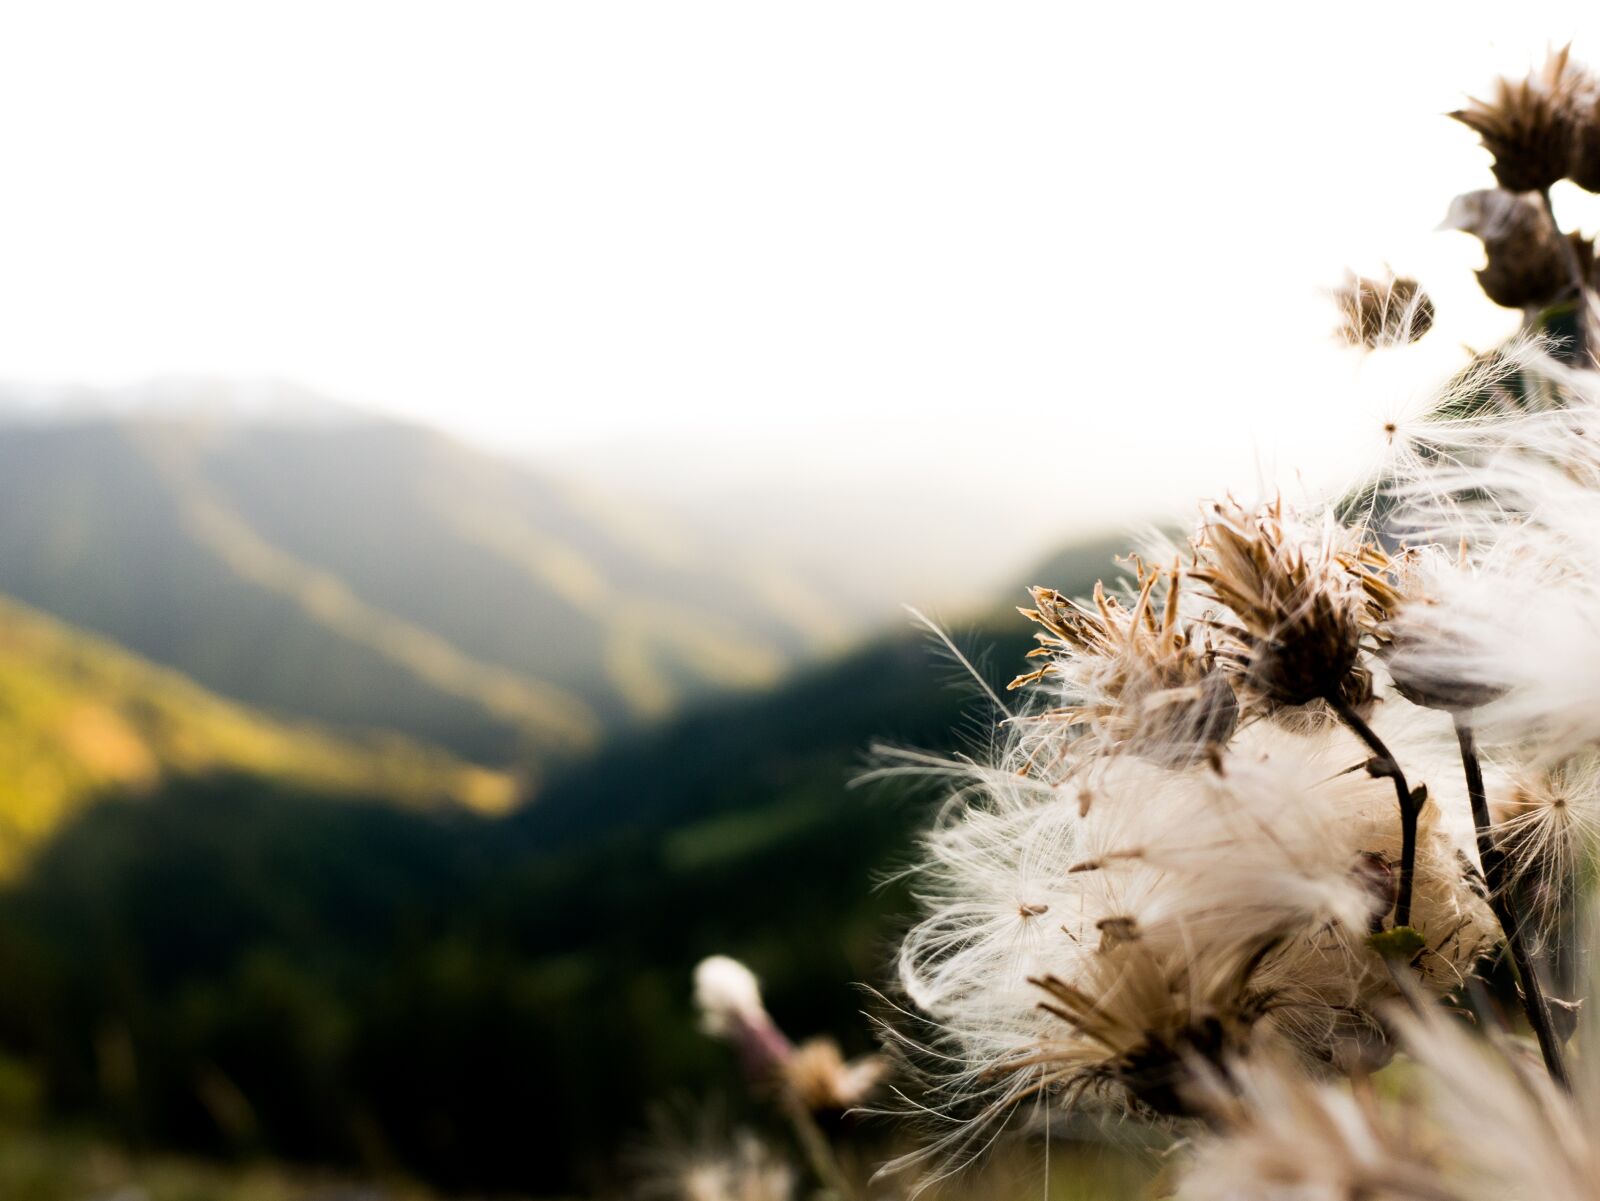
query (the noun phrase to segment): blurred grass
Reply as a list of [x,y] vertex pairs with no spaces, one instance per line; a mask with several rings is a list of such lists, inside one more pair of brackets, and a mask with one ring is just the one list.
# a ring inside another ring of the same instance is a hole
[[[403,1181],[384,1181],[296,1170],[271,1162],[227,1165],[170,1155],[135,1155],[80,1131],[0,1124],[0,1196],[7,1201],[442,1201],[440,1196]],[[923,1194],[930,1201],[1126,1201],[1158,1195],[1159,1177],[1150,1159],[1113,1146],[1070,1144],[1053,1150],[1047,1166],[1037,1147],[998,1152],[985,1164]],[[888,1180],[869,1191],[876,1201],[899,1201],[907,1181]],[[794,1199],[806,1201],[818,1195],[803,1177]]]
[[293,1171],[271,1163],[225,1167],[173,1156],[135,1156],[81,1133],[0,1126],[0,1196],[7,1201],[427,1201],[431,1195],[404,1184],[375,1183]]

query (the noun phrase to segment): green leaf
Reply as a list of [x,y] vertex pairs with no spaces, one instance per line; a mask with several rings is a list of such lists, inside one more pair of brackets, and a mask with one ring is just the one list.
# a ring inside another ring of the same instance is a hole
[[1426,946],[1426,941],[1419,931],[1408,925],[1374,933],[1367,938],[1368,946],[1387,958],[1408,960]]

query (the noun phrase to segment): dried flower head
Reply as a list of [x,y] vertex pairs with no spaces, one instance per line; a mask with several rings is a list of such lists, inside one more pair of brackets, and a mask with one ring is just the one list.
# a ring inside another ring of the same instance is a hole
[[1068,1031],[1045,1039],[1034,1054],[1023,1058],[1017,1067],[1041,1067],[1040,1086],[1070,1093],[1114,1083],[1132,1099],[1156,1113],[1181,1116],[1195,1113],[1200,1080],[1249,1052],[1254,1025],[1271,1011],[1272,995],[1254,982],[1257,971],[1282,940],[1274,937],[1219,948],[1199,958],[1179,952],[1160,954],[1137,938],[1115,941],[1096,957],[1089,978],[1076,984],[1050,974],[1030,981],[1045,994],[1038,1006],[1067,1025]]
[[1362,1079],[1343,1084],[1307,1080],[1290,1064],[1258,1062],[1234,1066],[1225,1087],[1214,1089],[1214,1130],[1200,1139],[1175,1196],[1180,1201],[1496,1201],[1511,1197],[1559,1201],[1593,1201],[1600,1172],[1600,1141],[1594,1134],[1600,1099],[1593,1076],[1569,1094],[1531,1066],[1509,1040],[1469,1038],[1466,1026],[1427,1012],[1395,1009],[1390,1018],[1412,1062],[1396,1087],[1380,1088]]
[[1476,274],[1485,296],[1499,306],[1527,311],[1546,308],[1572,290],[1574,255],[1586,280],[1594,276],[1594,246],[1575,233],[1564,239],[1543,203],[1536,196],[1489,188],[1456,196],[1440,228],[1465,231],[1480,239],[1486,252],[1486,266]]
[[1341,319],[1336,335],[1348,345],[1373,349],[1416,342],[1432,328],[1435,314],[1433,302],[1415,279],[1390,275],[1381,279],[1369,279],[1351,273],[1334,295]]
[[1340,533],[1329,517],[1319,528],[1305,526],[1287,512],[1281,498],[1252,512],[1232,501],[1217,503],[1195,541],[1196,563],[1189,573],[1210,588],[1212,597],[1229,609],[1233,620],[1219,620],[1218,627],[1228,640],[1218,653],[1234,669],[1249,693],[1273,705],[1300,706],[1317,700],[1338,698],[1358,707],[1370,700],[1370,678],[1360,663],[1362,594],[1358,580],[1345,568],[1339,548]]
[[1600,742],[1600,518],[1600,404],[1586,372],[1548,363],[1527,370],[1531,396],[1524,408],[1484,420],[1470,443],[1460,442],[1417,468],[1398,492],[1403,502],[1394,517],[1421,539],[1447,546],[1466,540],[1469,560],[1459,567],[1443,552],[1422,560],[1428,575],[1425,591],[1438,601],[1425,616],[1437,632],[1418,645],[1417,664],[1439,678],[1504,689],[1504,694],[1478,710],[1472,721],[1485,745],[1515,746],[1515,760],[1548,766]]
[[[942,1133],[951,1144],[982,1142],[962,1120],[997,1123],[1029,1097],[1096,1110],[1177,1106],[1207,1048],[1263,1047],[1306,1064],[1343,1069],[1383,1062],[1388,1048],[1378,1009],[1396,996],[1391,978],[1367,943],[1369,932],[1393,909],[1400,837],[1388,782],[1350,768],[1364,753],[1352,734],[1333,724],[1302,735],[1274,721],[1244,724],[1212,766],[1172,770],[1139,756],[1108,756],[1092,774],[1093,806],[1080,805],[1078,778],[1051,784],[973,765],[910,878],[926,913],[901,946],[901,980],[908,1003],[935,1033],[907,1040],[928,1081],[922,1093],[951,1116]],[[1466,809],[1462,786],[1446,773],[1438,800],[1424,809],[1416,860],[1415,923],[1426,935],[1414,969],[1423,986],[1442,992],[1457,988],[1497,936],[1463,851],[1471,837],[1445,818]],[[1376,715],[1395,753],[1422,759],[1410,713]],[[1073,1014],[1077,1028],[1036,1006],[1041,999]],[[1270,948],[1254,966],[1243,962],[1263,946]]]
[[1521,80],[1498,79],[1492,100],[1470,99],[1466,108],[1449,114],[1478,133],[1494,160],[1492,169],[1499,185],[1511,192],[1542,191],[1567,175],[1573,158],[1580,97],[1587,91],[1587,80],[1582,68],[1570,60],[1570,45],[1552,54],[1544,67]]
[[[1180,617],[1181,574],[1176,564],[1164,574],[1134,559],[1139,592],[1129,607],[1096,585],[1092,606],[1073,601],[1046,587],[1030,590],[1036,607],[1018,611],[1045,628],[1031,657],[1049,657],[1045,665],[1012,681],[1011,689],[1052,678],[1062,683],[1068,703],[1045,713],[1046,719],[1082,728],[1106,750],[1126,749],[1174,767],[1198,760],[1209,748],[1228,742],[1238,722],[1238,706],[1231,686],[1219,670],[1206,630]],[[1157,588],[1163,583],[1166,590],[1158,605]]]
[[710,1108],[694,1112],[678,1113],[663,1108],[652,1112],[649,1135],[624,1151],[623,1162],[630,1171],[629,1196],[656,1201],[792,1201],[797,1192],[797,1175],[792,1165],[764,1141],[746,1129],[730,1129],[719,1109]]
[[783,1083],[806,1108],[814,1111],[847,1110],[857,1107],[867,1099],[881,1081],[887,1070],[887,1061],[881,1055],[868,1055],[846,1062],[836,1042],[823,1035],[801,1043],[784,1064],[782,1070]]

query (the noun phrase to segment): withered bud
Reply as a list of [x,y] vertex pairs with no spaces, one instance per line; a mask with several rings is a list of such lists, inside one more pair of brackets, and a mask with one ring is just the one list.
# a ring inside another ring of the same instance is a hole
[[1349,345],[1370,349],[1414,343],[1427,333],[1434,321],[1435,312],[1432,300],[1414,278],[1389,276],[1383,279],[1369,279],[1352,273],[1334,295],[1342,321],[1335,334]]
[[1570,60],[1570,46],[1553,53],[1542,68],[1521,80],[1498,79],[1491,100],[1470,99],[1466,107],[1449,115],[1475,131],[1493,157],[1492,171],[1500,187],[1515,193],[1545,190],[1570,172],[1582,99],[1589,91],[1586,72]]
[[1441,228],[1465,231],[1480,239],[1485,249],[1486,266],[1476,274],[1485,295],[1496,305],[1526,310],[1546,308],[1573,289],[1572,260],[1574,253],[1585,279],[1592,278],[1594,270],[1594,247],[1575,233],[1565,240],[1538,196],[1488,189],[1463,194],[1454,200]]

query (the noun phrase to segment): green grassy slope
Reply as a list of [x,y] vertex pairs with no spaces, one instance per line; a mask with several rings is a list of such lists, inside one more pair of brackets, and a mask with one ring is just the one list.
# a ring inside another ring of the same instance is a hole
[[337,793],[373,792],[413,806],[455,802],[477,809],[500,809],[513,798],[511,779],[390,734],[354,741],[270,719],[212,695],[183,677],[14,602],[0,599],[0,871],[12,868],[29,848],[44,840],[97,795],[106,792],[155,794],[167,779],[223,772],[252,774]]

